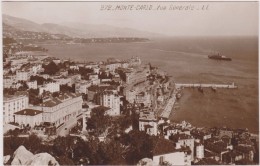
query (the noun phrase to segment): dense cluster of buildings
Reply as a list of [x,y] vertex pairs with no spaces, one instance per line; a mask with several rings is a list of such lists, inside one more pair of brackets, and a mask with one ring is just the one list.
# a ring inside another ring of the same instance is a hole
[[[171,123],[166,119],[160,117],[156,117],[155,112],[144,110],[140,112],[139,125],[139,130],[145,132],[150,135],[160,136],[160,138],[156,144],[153,159],[154,164],[162,164],[185,165],[199,165],[240,164],[254,164],[258,157],[257,150],[259,146],[258,141],[258,135],[250,133],[247,129],[232,129],[224,127],[222,128],[197,128],[184,121],[180,123]],[[160,148],[159,152],[156,151]]]
[[[84,102],[91,102],[98,106],[102,106],[108,108],[106,113],[111,116],[117,116],[121,114],[120,106],[122,106],[122,99],[127,88],[133,88],[133,84],[144,83],[150,72],[150,68],[142,64],[139,57],[132,57],[131,59],[123,61],[116,59],[110,58],[105,62],[74,63],[68,60],[63,60],[46,56],[33,51],[29,52],[25,51],[21,48],[15,50],[16,43],[11,43],[5,47],[10,48],[4,62],[4,124],[12,123],[21,126],[28,126],[33,127],[41,124],[48,123],[54,126],[59,127],[74,118],[82,115],[83,96],[87,96]],[[151,103],[148,92],[140,90],[131,96],[137,103]],[[50,74],[46,71],[46,66],[56,64],[57,71]],[[22,96],[15,93],[10,94],[9,92],[21,92],[25,92]],[[34,98],[36,98],[40,101],[35,102]],[[121,72],[126,69],[128,73]],[[69,87],[72,90],[66,91]],[[37,94],[32,94],[32,92]]]
[[[150,64],[142,64],[141,59],[136,57],[123,61],[109,57],[106,62],[100,62],[78,63],[46,56],[23,51],[13,52],[9,50],[4,63],[4,74],[3,81],[4,85],[3,118],[4,124],[12,124],[17,125],[22,128],[28,126],[33,129],[44,124],[48,124],[57,128],[63,126],[72,121],[77,122],[78,117],[83,118],[83,125],[82,132],[88,132],[87,124],[92,112],[97,108],[104,109],[107,115],[114,117],[122,114],[122,109],[126,106],[134,107],[139,116],[139,130],[144,132],[152,136],[157,136],[152,159],[155,165],[189,165],[193,164],[198,165],[235,164],[252,164],[256,159],[258,148],[258,136],[250,133],[246,130],[236,130],[225,128],[215,128],[209,129],[201,128],[197,128],[184,121],[180,123],[172,123],[166,118],[161,116],[160,112],[170,105],[171,98],[175,89],[174,84],[168,80],[166,74],[156,69],[152,69]],[[54,73],[50,74],[46,73],[44,66],[48,65],[53,62],[58,69]],[[34,98],[38,98],[39,102],[31,102]],[[124,101],[127,101],[127,105],[123,105]],[[172,107],[167,109],[172,111]]]

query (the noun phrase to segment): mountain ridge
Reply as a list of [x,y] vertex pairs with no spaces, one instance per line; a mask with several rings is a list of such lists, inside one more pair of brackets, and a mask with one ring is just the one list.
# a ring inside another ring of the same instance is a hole
[[45,23],[41,24],[22,18],[11,16],[4,14],[3,15],[3,24],[7,25],[21,31],[23,31],[44,32],[52,34],[62,34],[67,35],[71,37],[83,38],[114,37],[137,37],[154,38],[164,36],[166,36],[161,34],[151,32],[147,32],[130,28],[117,27],[109,25],[101,24],[87,24],[76,22],[64,22],[59,24],[53,23]]

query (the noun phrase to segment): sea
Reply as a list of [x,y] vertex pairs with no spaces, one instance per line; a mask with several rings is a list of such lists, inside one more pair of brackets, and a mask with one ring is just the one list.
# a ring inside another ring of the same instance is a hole
[[[203,94],[196,89],[184,89],[181,98],[178,102],[179,109],[170,115],[170,120],[178,122],[185,120],[198,127],[215,127],[248,128],[251,133],[259,133],[259,109],[258,78],[258,37],[170,37],[168,38],[160,38],[152,39],[148,42],[132,43],[100,43],[78,44],[38,44],[48,49],[50,56],[82,62],[99,61],[104,61],[108,58],[128,59],[134,56],[138,56],[142,59],[143,63],[151,63],[152,66],[157,66],[162,70],[166,71],[173,81],[177,83],[214,83],[218,84],[225,83],[235,83],[239,89],[219,89],[215,92],[210,89],[205,89]],[[219,53],[231,58],[233,61],[220,61],[208,59],[208,54]]]

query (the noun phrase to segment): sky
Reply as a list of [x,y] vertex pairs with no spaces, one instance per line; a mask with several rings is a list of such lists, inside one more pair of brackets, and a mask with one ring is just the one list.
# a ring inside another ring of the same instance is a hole
[[[258,2],[142,2],[144,3],[138,2],[2,2],[2,10],[4,14],[27,19],[39,23],[51,23],[74,22],[79,22],[87,24],[103,24],[136,29],[149,32],[153,32],[173,36],[254,36],[258,35]],[[102,5],[107,6],[111,5],[113,9],[118,5],[134,5],[133,10],[101,10]],[[170,10],[170,7],[179,7],[182,6],[188,10]],[[152,5],[152,10],[148,10],[140,9],[141,6],[145,8],[144,5],[148,6]],[[166,6],[166,10],[157,10],[158,5],[162,6]],[[203,4],[204,6],[204,10],[202,10]],[[206,11],[206,6],[208,6]]]

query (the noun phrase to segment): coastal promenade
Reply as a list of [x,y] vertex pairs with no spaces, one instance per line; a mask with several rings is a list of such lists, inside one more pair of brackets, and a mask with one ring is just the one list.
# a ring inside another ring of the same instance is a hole
[[160,117],[165,118],[167,118],[168,119],[170,115],[174,105],[176,101],[176,95],[177,91],[175,89],[172,94],[170,99],[169,99],[167,104],[164,110],[161,114]]
[[234,83],[230,84],[201,84],[197,83],[193,84],[189,84],[175,83],[175,87],[178,88],[182,88],[180,87],[187,88],[197,88],[195,87],[200,88],[198,87],[205,88],[222,88],[233,89],[238,88]]

